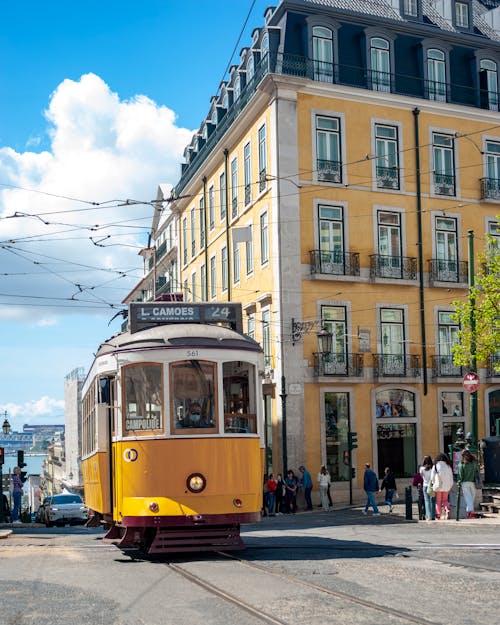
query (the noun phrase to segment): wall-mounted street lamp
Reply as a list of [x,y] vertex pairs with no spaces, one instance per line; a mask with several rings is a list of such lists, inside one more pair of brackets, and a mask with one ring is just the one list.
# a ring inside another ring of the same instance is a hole
[[331,353],[332,349],[333,340],[333,336],[324,326],[317,334],[319,349],[319,353],[327,354]]

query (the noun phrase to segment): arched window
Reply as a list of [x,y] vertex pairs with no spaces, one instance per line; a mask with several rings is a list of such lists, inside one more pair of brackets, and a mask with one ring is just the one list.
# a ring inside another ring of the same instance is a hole
[[427,52],[427,90],[428,98],[432,100],[446,101],[446,75],[445,54],[442,50],[436,49],[429,49]]
[[333,82],[333,34],[330,29],[322,26],[314,26],[312,30],[313,36],[313,56],[314,80],[329,82]]
[[370,57],[371,79],[372,88],[379,91],[390,92],[391,83],[390,68],[390,45],[387,40],[379,37],[373,37],[370,41]]
[[241,85],[240,78],[239,76],[235,79],[233,87],[234,97],[234,103],[239,98],[241,91]]
[[250,54],[250,57],[248,61],[246,66],[247,74],[247,84],[250,82],[254,75],[254,61],[253,54]]
[[482,59],[480,62],[480,92],[481,106],[490,110],[498,110],[499,99],[498,90],[498,77],[497,64],[493,61],[489,59]]

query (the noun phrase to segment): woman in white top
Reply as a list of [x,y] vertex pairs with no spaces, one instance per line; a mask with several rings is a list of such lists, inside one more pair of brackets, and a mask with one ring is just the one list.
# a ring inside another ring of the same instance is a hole
[[327,470],[323,464],[318,474],[317,478],[319,485],[320,495],[322,507],[324,511],[329,511],[328,489],[331,482],[330,475]]
[[419,472],[423,480],[422,486],[424,498],[426,521],[435,520],[436,516],[436,499],[434,495],[433,496],[429,495],[427,491],[429,484],[431,481],[431,474],[433,466],[433,462],[430,456],[426,455],[423,459]]
[[440,519],[443,512],[443,519],[448,519],[450,515],[450,506],[448,497],[450,491],[453,486],[453,473],[450,460],[446,454],[442,453],[437,455],[434,461],[434,466],[431,472],[431,479],[436,497],[436,518]]

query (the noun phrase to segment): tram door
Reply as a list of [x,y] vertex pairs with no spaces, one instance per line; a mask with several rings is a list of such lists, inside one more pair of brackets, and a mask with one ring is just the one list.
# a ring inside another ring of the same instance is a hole
[[113,478],[114,466],[111,441],[113,432],[115,431],[114,414],[115,380],[111,377],[99,378],[99,402],[97,408],[97,446],[99,457],[99,468],[101,479],[101,489],[103,508],[105,514],[111,514],[113,511],[113,504],[115,499],[113,491],[114,487],[114,482]]

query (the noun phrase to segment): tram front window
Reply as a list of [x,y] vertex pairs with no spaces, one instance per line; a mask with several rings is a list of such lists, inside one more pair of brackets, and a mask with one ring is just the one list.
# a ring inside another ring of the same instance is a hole
[[191,360],[171,364],[170,372],[171,407],[172,421],[172,432],[176,434],[205,433],[217,433],[216,378],[216,364],[204,361]]
[[162,372],[162,364],[145,364],[129,365],[122,368],[124,419],[123,427],[125,432],[150,431],[159,431],[162,426],[162,401],[163,395]]
[[254,377],[255,367],[249,363],[238,361],[224,363],[223,368],[224,421],[224,432],[237,434],[256,433],[257,429],[255,409],[256,404],[255,399],[255,386]]

